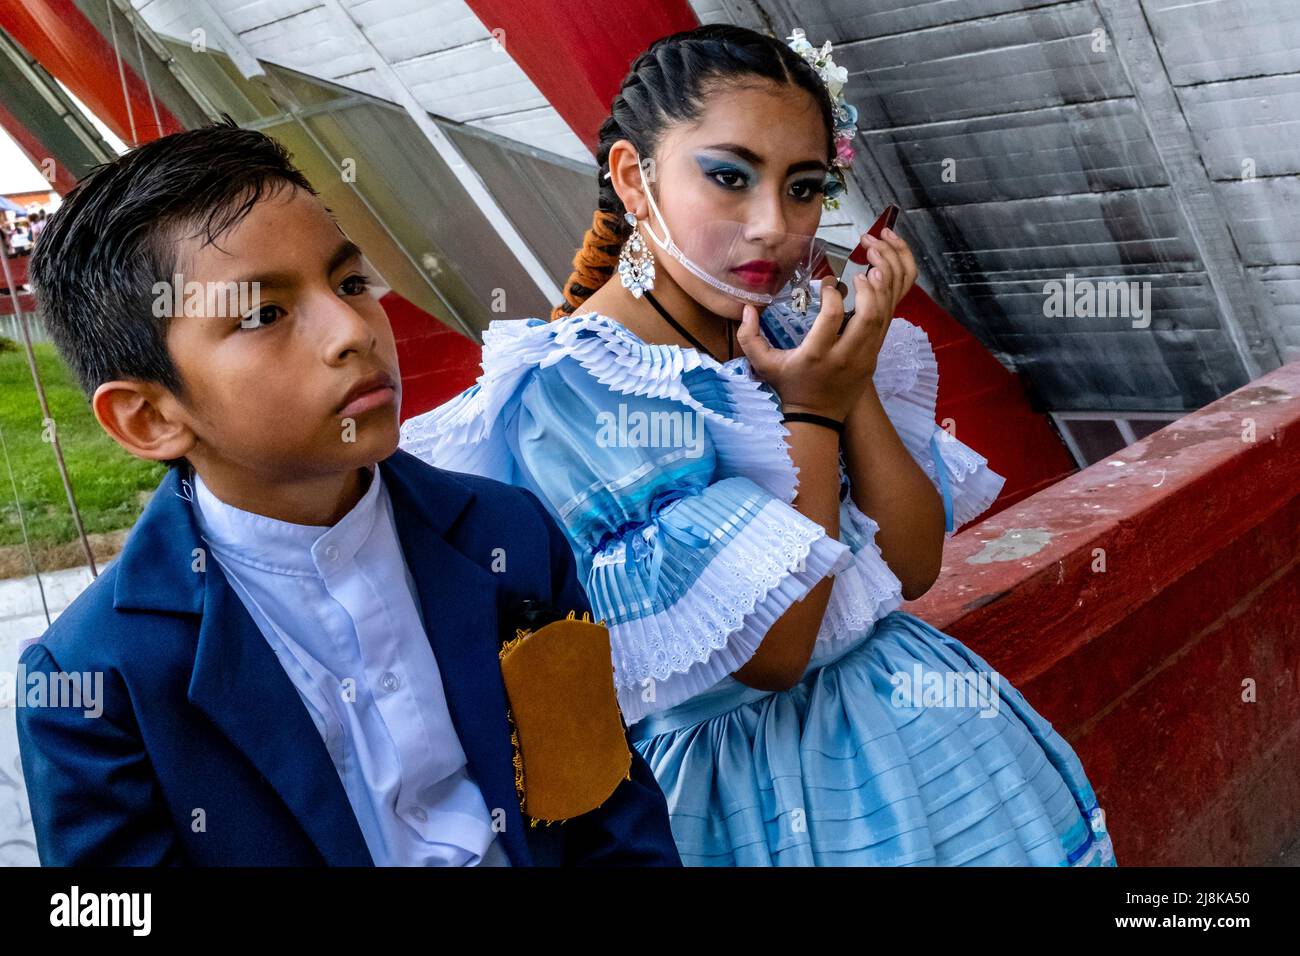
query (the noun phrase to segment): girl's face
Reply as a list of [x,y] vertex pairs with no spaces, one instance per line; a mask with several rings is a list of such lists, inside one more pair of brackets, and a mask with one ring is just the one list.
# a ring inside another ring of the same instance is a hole
[[[704,109],[695,123],[671,127],[662,138],[645,175],[673,240],[691,260],[722,282],[756,293],[774,295],[787,284],[800,262],[808,257],[810,243],[819,225],[828,175],[825,123],[814,97],[799,88],[760,80],[742,85],[719,86],[706,95]],[[652,243],[657,266],[698,303],[715,314],[740,320],[744,303],[710,286]],[[663,239],[663,227],[652,212],[644,223]]]

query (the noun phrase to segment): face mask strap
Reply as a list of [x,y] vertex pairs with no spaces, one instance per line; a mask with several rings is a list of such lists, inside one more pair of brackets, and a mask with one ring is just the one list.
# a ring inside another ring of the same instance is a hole
[[665,239],[661,240],[655,234],[648,221],[643,224],[650,238],[657,246],[676,259],[693,275],[716,290],[742,301],[761,306],[770,305],[777,296],[755,293],[741,289],[721,281],[689,259],[681,249],[673,241],[668,227],[658,208],[645,177],[644,169],[638,156],[638,165],[643,186],[652,212],[664,229]]

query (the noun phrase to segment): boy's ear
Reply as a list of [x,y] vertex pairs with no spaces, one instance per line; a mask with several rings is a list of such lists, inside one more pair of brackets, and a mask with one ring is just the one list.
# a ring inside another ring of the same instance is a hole
[[[615,142],[610,148],[608,159],[611,183],[627,211],[632,212],[639,220],[648,214],[648,203],[645,196],[641,173],[638,168],[638,153],[633,144],[624,138]],[[652,184],[655,180],[653,158],[639,157],[646,164],[645,173],[646,182]]]
[[95,391],[90,403],[96,418],[107,433],[130,454],[143,459],[166,461],[184,457],[196,443],[196,436],[180,413],[179,405],[168,389],[156,384],[129,379],[104,382]]

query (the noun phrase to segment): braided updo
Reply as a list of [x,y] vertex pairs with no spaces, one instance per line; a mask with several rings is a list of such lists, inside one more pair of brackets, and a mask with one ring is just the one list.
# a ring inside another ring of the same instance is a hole
[[596,149],[598,202],[591,226],[573,260],[574,269],[564,288],[565,301],[554,307],[551,320],[571,314],[615,273],[620,248],[632,229],[624,220],[626,209],[608,178],[610,150],[615,142],[625,139],[632,143],[641,158],[651,157],[667,125],[693,121],[702,113],[704,96],[711,84],[721,81],[760,78],[804,89],[814,97],[825,119],[827,161],[834,157],[832,104],[826,88],[813,68],[781,40],[738,26],[713,24],[661,38],[636,58],[613,101],[610,115],[601,125]]

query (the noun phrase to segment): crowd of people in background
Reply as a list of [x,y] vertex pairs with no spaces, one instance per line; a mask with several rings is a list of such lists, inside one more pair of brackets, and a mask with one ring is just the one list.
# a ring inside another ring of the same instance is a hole
[[[24,215],[14,216],[10,213],[0,212],[0,238],[6,258],[19,261],[13,263],[13,278],[19,292],[27,290],[26,257],[30,256],[41,233],[45,228],[49,213],[45,210],[38,209]],[[10,289],[4,273],[0,273],[0,296],[8,296]]]
[[47,213],[43,210],[37,210],[24,217],[20,217],[11,222],[0,218],[0,235],[3,239],[6,254],[10,256],[28,256],[47,221]]

